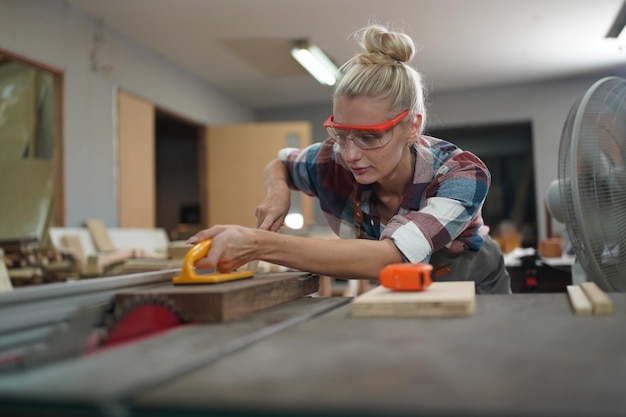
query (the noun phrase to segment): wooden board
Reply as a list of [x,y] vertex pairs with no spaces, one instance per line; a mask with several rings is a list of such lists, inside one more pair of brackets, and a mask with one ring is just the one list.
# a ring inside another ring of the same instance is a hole
[[427,290],[420,292],[411,292],[393,291],[382,286],[379,286],[356,298],[351,305],[351,316],[356,317],[448,317],[467,316],[473,314],[475,307],[475,285],[473,281],[455,281],[451,282],[435,282]]
[[86,264],[87,256],[86,257],[79,235],[68,234],[64,235],[60,238],[60,242],[64,248],[69,249],[72,253],[75,259],[78,264],[78,269],[83,269],[84,265]]
[[155,255],[155,257],[166,257],[169,240],[166,229],[160,228],[112,227],[108,227],[107,231],[114,248],[118,250],[129,249],[134,249],[141,250],[146,254],[150,253]]
[[580,315],[592,315],[592,306],[591,302],[587,297],[581,287],[577,285],[569,285],[565,288],[567,288],[568,296],[573,310],[575,314]]
[[182,269],[184,259],[174,259],[152,258],[138,258],[126,260],[122,266],[122,273],[134,273],[170,269]]
[[0,292],[7,291],[11,291],[13,288],[4,260],[4,252],[0,247]]
[[107,268],[117,264],[122,263],[127,260],[133,258],[134,254],[134,249],[126,249],[124,250],[106,252],[88,256],[85,271],[86,274],[99,274],[104,273]]
[[115,301],[116,309],[140,299],[143,296],[156,296],[171,301],[186,319],[196,322],[205,322],[209,323],[230,321],[273,306],[317,292],[319,287],[319,277],[300,272],[256,274],[253,278],[210,285],[189,285],[181,286],[167,285],[150,289],[121,292],[116,295]]
[[98,252],[111,252],[116,249],[112,242],[105,224],[101,219],[94,218],[92,219],[87,219],[85,222],[86,226],[89,231],[94,242],[96,248]]
[[612,315],[613,311],[613,306],[612,301],[605,292],[600,289],[594,282],[582,282],[580,286],[591,303],[592,305],[592,310],[594,315]]

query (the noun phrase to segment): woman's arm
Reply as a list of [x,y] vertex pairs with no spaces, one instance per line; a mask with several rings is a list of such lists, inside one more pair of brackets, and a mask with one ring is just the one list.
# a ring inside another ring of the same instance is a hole
[[381,270],[390,263],[402,263],[403,259],[399,251],[390,239],[378,240],[348,239],[331,239],[327,240],[293,236],[239,226],[215,226],[198,233],[187,242],[195,243],[209,238],[213,239],[209,253],[207,257],[195,263],[198,268],[214,268],[223,272],[230,271],[253,260],[262,260],[302,271],[342,278],[359,279],[377,279]]
[[277,159],[270,162],[266,167],[264,173],[264,186],[266,194],[264,198],[254,211],[257,218],[257,228],[264,230],[277,231],[282,225],[290,207],[290,192],[288,175],[286,167],[280,160]]

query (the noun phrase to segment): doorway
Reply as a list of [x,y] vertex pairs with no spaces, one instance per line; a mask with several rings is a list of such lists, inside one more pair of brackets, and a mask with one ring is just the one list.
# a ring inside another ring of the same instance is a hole
[[201,135],[203,131],[203,127],[180,118],[156,108],[155,115],[155,133],[156,209],[156,227],[166,230],[171,240],[184,240],[201,228],[200,207],[201,203],[199,177],[199,160],[201,156]]
[[[288,146],[306,147],[311,141],[311,127],[309,122],[248,123],[228,125],[206,126],[156,107],[153,103],[121,89],[118,93],[119,127],[118,206],[119,227],[152,228],[157,227],[167,231],[171,240],[184,240],[199,230],[215,224],[237,224],[256,227],[255,208],[264,197],[263,170],[281,148]],[[305,226],[311,224],[311,197],[301,196],[299,206]]]

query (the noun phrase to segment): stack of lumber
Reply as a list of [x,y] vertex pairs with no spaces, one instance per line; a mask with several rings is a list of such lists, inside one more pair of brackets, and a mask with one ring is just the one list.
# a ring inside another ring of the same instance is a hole
[[42,284],[54,282],[61,282],[79,278],[78,263],[72,254],[60,252],[48,247],[42,247],[36,242],[24,243],[4,244],[0,253],[2,253],[2,271],[0,271],[0,279],[6,274],[12,288],[13,287]]
[[101,219],[87,219],[84,228],[50,228],[49,233],[53,245],[60,250],[69,251],[75,255],[80,264],[81,275],[85,277],[152,271],[157,270],[180,268],[185,254],[192,246],[181,242],[173,244],[169,239],[165,230],[158,228],[108,228]]

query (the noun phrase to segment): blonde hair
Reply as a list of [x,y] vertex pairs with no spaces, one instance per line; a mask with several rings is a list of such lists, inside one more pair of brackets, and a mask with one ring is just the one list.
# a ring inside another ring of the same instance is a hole
[[335,99],[341,96],[353,97],[360,96],[376,97],[389,100],[394,111],[399,113],[409,108],[411,114],[422,114],[422,126],[426,125],[425,93],[420,73],[408,65],[416,53],[416,48],[412,39],[404,33],[391,31],[382,25],[373,24],[358,31],[354,35],[364,52],[357,54],[343,65],[340,69],[344,75],[336,86],[333,97]]

